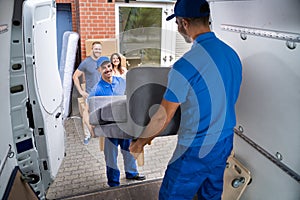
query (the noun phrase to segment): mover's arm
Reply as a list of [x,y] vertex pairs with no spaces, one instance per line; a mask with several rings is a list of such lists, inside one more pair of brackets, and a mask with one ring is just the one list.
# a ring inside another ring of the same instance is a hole
[[148,143],[150,143],[152,139],[159,135],[167,126],[170,122],[174,115],[177,109],[180,105],[180,103],[176,103],[168,101],[164,99],[163,99],[157,111],[153,116],[150,121],[141,135],[137,140],[132,142],[130,146],[130,152],[135,156],[133,157],[137,158],[139,154],[143,151],[143,147]]

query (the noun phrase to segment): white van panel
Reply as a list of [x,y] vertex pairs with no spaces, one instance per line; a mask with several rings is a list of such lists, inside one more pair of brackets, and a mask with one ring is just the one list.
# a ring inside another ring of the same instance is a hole
[[300,190],[299,183],[293,179],[287,174],[279,168],[277,167],[269,160],[253,148],[238,136],[235,137],[234,151],[238,154],[236,156],[239,161],[251,171],[251,175],[252,181],[247,187],[241,197],[241,200],[296,200],[300,199]]
[[[25,38],[30,38],[32,34],[33,44],[28,44],[25,52],[27,58],[32,56],[33,64],[33,77],[29,77],[34,81],[35,89],[39,102],[44,122],[44,129],[46,140],[47,149],[41,150],[42,151],[49,156],[51,175],[53,178],[57,173],[64,154],[64,135],[61,117],[62,107],[62,88],[57,63],[56,41],[56,28],[56,20],[55,9],[52,5],[52,1],[48,0],[49,1],[26,1],[24,5],[24,13],[26,24],[24,22]],[[30,27],[34,27],[31,34]]]
[[[299,41],[295,43],[296,49],[288,48],[285,40],[250,34],[242,35],[238,32],[222,30],[222,25],[234,27],[241,26],[249,30],[274,31],[278,33],[296,35],[300,40],[300,0],[290,0],[284,1],[278,0],[254,0],[250,1],[211,1],[212,17],[212,27],[219,37],[225,41],[237,51],[242,61],[243,67],[243,80],[237,107],[237,126],[243,126],[243,133],[257,145],[266,151],[299,176],[300,172],[300,161],[299,157],[300,147],[300,138],[299,134],[300,126],[300,64],[300,50]],[[264,157],[261,158],[260,153],[236,136],[234,151],[236,155],[245,165],[251,173],[253,181],[244,194],[242,199],[300,199],[300,191],[299,182],[285,173],[276,165]]]
[[62,102],[62,90],[61,83],[58,70],[53,70],[54,68],[58,69],[57,62],[57,57],[56,44],[54,44],[56,40],[56,21],[55,10],[53,11],[50,4],[45,4],[47,5],[32,6],[29,11],[34,17],[32,18],[34,27],[33,32],[33,36],[35,60],[36,86],[37,92],[40,98],[41,102],[40,102],[47,113],[52,114],[61,106]]
[[0,33],[0,40],[1,48],[0,59],[1,63],[0,84],[0,108],[1,112],[0,119],[0,125],[1,129],[0,134],[0,164],[1,168],[0,181],[0,200],[5,190],[11,174],[14,168],[17,164],[15,157],[6,159],[9,148],[9,143],[12,147],[12,151],[16,152],[15,151],[13,143],[13,137],[11,133],[12,131],[11,121],[10,114],[10,104],[9,87],[10,83],[9,80],[10,52],[11,30],[11,26],[10,24],[12,20],[13,7],[14,1],[0,0],[0,24],[1,28]]

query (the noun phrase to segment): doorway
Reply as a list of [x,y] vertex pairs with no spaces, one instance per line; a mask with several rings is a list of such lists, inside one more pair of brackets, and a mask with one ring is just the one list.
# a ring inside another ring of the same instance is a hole
[[119,52],[125,56],[128,62],[127,63],[129,68],[139,66],[169,66],[174,63],[175,57],[176,29],[175,20],[169,21],[165,20],[167,16],[173,13],[173,3],[141,3],[137,2],[128,4],[124,3],[116,3],[116,32],[118,40],[118,46]]
[[58,3],[57,6],[57,17],[56,21],[57,33],[57,52],[58,64],[58,68],[60,68],[60,64],[61,52],[63,40],[63,35],[65,31],[72,31],[72,21],[71,4],[69,3]]

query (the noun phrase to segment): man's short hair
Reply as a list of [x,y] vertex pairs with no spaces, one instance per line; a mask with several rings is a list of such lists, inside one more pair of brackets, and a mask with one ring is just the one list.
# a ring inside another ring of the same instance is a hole
[[94,41],[92,44],[92,49],[95,44],[100,44],[101,45],[103,44],[99,41]]

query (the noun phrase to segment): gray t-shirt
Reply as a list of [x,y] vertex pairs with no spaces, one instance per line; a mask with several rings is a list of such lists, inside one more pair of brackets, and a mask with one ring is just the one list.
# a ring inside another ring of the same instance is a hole
[[86,80],[86,92],[89,93],[91,92],[91,90],[95,84],[96,85],[99,82],[100,78],[100,74],[97,70],[96,68],[97,64],[97,61],[93,59],[93,58],[89,56],[85,60],[81,62],[78,68],[80,71],[84,72]]

